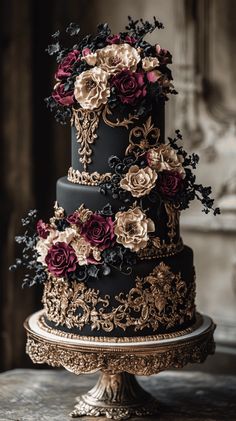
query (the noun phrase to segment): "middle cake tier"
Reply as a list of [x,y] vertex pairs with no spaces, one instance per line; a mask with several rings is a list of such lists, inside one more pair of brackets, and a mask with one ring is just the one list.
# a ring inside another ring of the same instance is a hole
[[[164,255],[166,256],[174,254],[182,250],[183,246],[180,236],[179,227],[179,212],[172,207],[163,203],[160,208],[148,201],[143,201],[143,206],[148,213],[148,217],[151,218],[155,225],[155,231],[153,234],[149,244],[144,250],[140,250],[139,255],[142,258],[150,258]],[[57,182],[56,196],[58,205],[64,209],[67,215],[71,214],[83,204],[87,208],[93,211],[100,211],[109,201],[115,213],[124,205],[120,200],[114,199],[109,195],[105,195],[101,194],[99,186],[92,186],[82,185],[70,182],[66,177],[62,177]]]

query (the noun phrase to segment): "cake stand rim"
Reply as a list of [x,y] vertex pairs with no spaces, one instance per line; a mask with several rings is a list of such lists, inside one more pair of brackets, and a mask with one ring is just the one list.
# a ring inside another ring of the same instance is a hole
[[209,316],[199,313],[199,315],[202,319],[202,323],[191,332],[175,337],[164,339],[152,340],[136,342],[132,341],[129,342],[127,336],[127,342],[104,342],[93,340],[92,342],[88,340],[87,341],[82,339],[68,338],[45,331],[39,326],[35,324],[44,313],[44,310],[40,310],[27,317],[24,323],[24,327],[26,330],[28,335],[40,340],[62,347],[72,349],[88,352],[96,352],[100,351],[105,352],[132,352],[153,351],[157,352],[157,349],[161,350],[167,346],[180,346],[182,344],[198,342],[202,338],[215,331],[216,326],[212,319]]

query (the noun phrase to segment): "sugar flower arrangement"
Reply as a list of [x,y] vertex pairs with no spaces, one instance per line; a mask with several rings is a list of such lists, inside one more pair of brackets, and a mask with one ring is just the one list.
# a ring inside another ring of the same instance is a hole
[[28,271],[22,285],[31,286],[45,281],[51,276],[58,278],[63,278],[69,281],[82,281],[108,275],[113,267],[125,274],[130,274],[136,261],[137,252],[146,247],[151,233],[155,231],[155,224],[138,205],[134,204],[126,210],[114,212],[109,204],[100,211],[93,212],[82,205],[73,214],[66,216],[64,210],[56,204],[54,215],[47,224],[37,218],[37,211],[30,211],[27,217],[21,221],[26,228],[24,235],[16,237],[16,241],[23,246],[22,259],[18,258],[11,269],[15,270],[18,266]]
[[89,35],[80,40],[78,35],[81,29],[75,24],[70,24],[66,31],[76,41],[71,48],[62,48],[60,41],[60,31],[56,32],[53,36],[54,43],[49,46],[47,50],[50,55],[56,55],[58,66],[55,75],[56,82],[51,96],[45,99],[48,106],[54,113],[56,120],[64,123],[71,117],[73,108],[80,108],[88,110],[95,110],[107,104],[111,110],[118,108],[125,117],[130,113],[134,115],[145,115],[152,107],[154,102],[161,98],[167,100],[169,93],[177,93],[173,88],[171,70],[166,66],[172,62],[172,57],[168,50],[161,48],[160,44],[152,45],[144,40],[145,35],[152,32],[157,28],[160,29],[164,26],[154,18],[153,23],[141,20],[134,21],[129,16],[129,21],[125,31],[117,34],[112,34],[108,24],[99,25],[95,36]]
[[207,214],[212,210],[214,215],[219,214],[221,209],[213,207],[215,201],[210,197],[211,191],[211,186],[205,187],[201,184],[196,183],[196,177],[193,172],[199,161],[199,156],[194,153],[189,156],[180,143],[182,136],[179,130],[176,130],[174,138],[168,138],[168,142],[164,144],[160,143],[152,147],[149,144],[145,151],[144,145],[136,144],[133,148],[129,146],[127,150],[129,153],[122,159],[112,155],[109,160],[109,164],[114,174],[110,180],[100,185],[100,189],[103,194],[111,195],[114,199],[118,198],[127,204],[131,203],[135,200],[139,200],[139,204],[142,208],[144,202],[148,208],[152,202],[155,202],[157,209],[161,207],[163,203],[170,204],[180,211],[188,208],[191,201],[195,199],[199,200],[203,206],[202,211]]

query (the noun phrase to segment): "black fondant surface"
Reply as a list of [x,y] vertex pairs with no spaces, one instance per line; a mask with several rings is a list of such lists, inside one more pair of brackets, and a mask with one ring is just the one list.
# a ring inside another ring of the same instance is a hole
[[[138,120],[127,129],[124,127],[116,127],[114,128],[104,123],[102,117],[100,117],[98,129],[96,130],[97,138],[92,146],[93,153],[92,154],[92,161],[88,166],[87,170],[89,173],[96,171],[101,173],[112,172],[108,165],[108,159],[111,155],[115,155],[119,157],[124,157],[126,149],[129,143],[129,133],[132,128],[136,126],[141,126],[146,121],[148,117],[143,118]],[[152,112],[152,121],[155,127],[160,128],[160,142],[164,142],[164,103],[163,101],[156,105]],[[79,147],[76,136],[76,131],[75,127],[72,127],[71,132],[71,164],[74,169],[84,171],[84,168],[79,159],[80,157],[78,153]]]
[[[100,296],[110,295],[110,306],[106,308],[106,311],[111,311],[113,306],[117,306],[117,302],[115,298],[120,292],[127,293],[135,286],[135,279],[137,276],[144,277],[151,273],[155,266],[162,262],[169,266],[172,272],[176,274],[180,274],[189,289],[194,288],[194,279],[193,252],[189,247],[185,246],[182,252],[170,257],[160,259],[156,259],[148,261],[141,261],[134,267],[131,275],[124,275],[117,271],[113,270],[111,274],[101,279],[88,281],[88,287],[93,288],[100,291]],[[146,336],[155,334],[159,334],[181,330],[191,325],[195,322],[195,318],[188,320],[186,316],[185,322],[180,325],[176,325],[168,330],[164,327],[160,326],[157,331],[153,332],[152,328],[146,328],[141,331],[135,332],[133,328],[129,327],[125,332],[120,328],[116,328],[110,332],[106,332],[103,330],[91,330],[91,327],[88,323],[81,331],[77,328],[68,329],[67,327],[61,325],[57,326],[52,322],[46,319],[48,326],[65,332],[77,334],[83,336],[91,336],[100,337],[98,336],[117,337]]]
[[[180,274],[189,291],[193,290],[195,285],[194,277],[193,258],[193,253],[191,249],[185,246],[182,251],[173,256],[163,258],[141,261],[133,268],[132,274],[127,276],[113,269],[110,275],[101,279],[88,281],[88,287],[99,290],[101,298],[108,294],[110,297],[110,303],[106,310],[107,312],[111,311],[113,307],[117,307],[117,302],[114,298],[121,292],[127,294],[135,285],[135,280],[137,276],[144,277],[151,273],[155,266],[162,262],[168,265],[173,273]],[[108,165],[108,158],[112,155],[116,155],[122,158],[129,143],[129,133],[132,128],[136,126],[141,126],[147,120],[147,116],[145,120],[140,119],[133,125],[129,126],[128,130],[122,127],[117,127],[113,128],[105,124],[101,117],[96,134],[98,136],[93,145],[92,163],[88,166],[87,171],[91,173],[97,170],[99,173],[112,172]],[[116,213],[123,204],[118,200],[113,199],[100,193],[100,188],[96,186],[90,186],[75,184],[68,181],[66,177],[61,177],[57,183],[57,203],[64,208],[67,214],[74,212],[82,203],[86,207],[94,211],[102,209],[109,201]],[[175,331],[182,330],[191,325],[195,322],[195,318],[189,320],[187,316],[184,322],[167,330],[164,325],[160,325],[158,329],[154,333],[152,328],[146,328],[141,331],[135,332],[132,327],[128,327],[125,332],[121,328],[117,327],[109,333],[102,330],[92,330],[89,322],[81,331],[77,328],[69,329],[61,325],[56,326],[54,322],[46,320],[48,326],[58,329],[65,332],[77,334],[83,336],[100,336],[121,337],[146,336],[154,334],[160,334]],[[156,228],[155,235],[159,237],[163,241],[169,244],[168,229],[168,217],[163,205],[158,215],[157,213],[157,205],[143,201],[144,209],[148,208],[148,215],[154,221]],[[160,142],[164,142],[164,103],[160,103],[152,113],[152,122],[154,126],[160,128]],[[73,126],[72,131],[72,167],[81,171],[85,170],[80,162],[78,153],[79,145],[77,141],[75,128]],[[179,241],[179,226],[177,226],[174,242]]]
[[[110,198],[112,197],[101,194],[98,186],[90,186],[75,184],[68,181],[66,177],[62,177],[57,182],[57,189],[56,196],[58,204],[65,209],[66,213],[69,214],[78,209],[81,204],[93,211],[101,210],[109,201],[114,211],[118,211],[121,206],[123,205],[121,201]],[[145,208],[149,208],[148,215],[154,222],[156,228],[155,235],[168,242],[169,243],[167,222],[168,220],[166,212],[163,206],[162,206],[160,214],[157,213],[157,207],[152,203],[146,203]],[[174,239],[174,242],[177,242],[179,238],[179,225]]]

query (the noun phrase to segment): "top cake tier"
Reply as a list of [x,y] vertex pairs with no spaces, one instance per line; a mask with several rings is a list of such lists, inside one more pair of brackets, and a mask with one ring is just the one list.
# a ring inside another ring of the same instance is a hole
[[72,170],[84,171],[90,173],[96,172],[103,174],[111,172],[108,162],[109,158],[114,155],[120,158],[123,158],[136,150],[143,151],[164,142],[164,129],[165,125],[164,116],[164,100],[159,100],[153,107],[151,112],[142,118],[130,115],[126,118],[119,116],[118,112],[112,114],[108,106],[102,107],[98,110],[85,110],[81,109],[74,111],[72,121],[72,127],[71,134],[72,138],[71,157],[71,162]]

